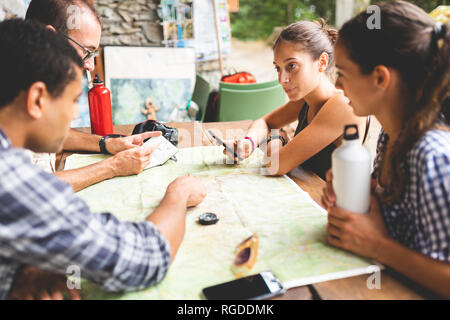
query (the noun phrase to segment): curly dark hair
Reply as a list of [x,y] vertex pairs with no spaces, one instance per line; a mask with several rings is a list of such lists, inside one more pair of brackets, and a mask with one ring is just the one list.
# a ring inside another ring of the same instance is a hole
[[2,45],[0,52],[0,108],[9,104],[19,95],[21,91],[26,90],[34,83],[40,81],[44,82],[50,95],[56,98],[62,94],[67,84],[76,79],[76,68],[82,69],[82,62],[76,51],[67,41],[64,37],[46,28],[41,24],[20,19],[13,19],[0,22],[0,42]]

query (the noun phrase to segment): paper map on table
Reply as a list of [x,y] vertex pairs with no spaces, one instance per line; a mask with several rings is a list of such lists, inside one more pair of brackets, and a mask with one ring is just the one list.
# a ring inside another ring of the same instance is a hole
[[[141,221],[159,204],[169,183],[177,177],[190,173],[200,178],[206,186],[208,195],[198,207],[188,210],[184,240],[170,269],[164,280],[157,285],[142,291],[129,293],[108,293],[89,282],[82,282],[82,294],[84,299],[199,299],[202,288],[235,279],[231,267],[237,245],[244,239],[256,232],[259,237],[259,250],[256,266],[245,275],[271,270],[284,284],[287,288],[378,271],[379,267],[368,261],[352,254],[329,246],[326,242],[327,213],[322,209],[288,177],[268,177],[259,174],[259,167],[263,157],[260,149],[240,165],[216,165],[225,162],[223,147],[197,147],[178,150],[177,162],[170,160],[162,166],[149,169],[136,176],[115,178],[92,186],[78,193],[87,203],[93,212],[113,212],[120,220]],[[66,162],[66,169],[72,169],[104,159],[104,155],[71,155]],[[202,212],[213,212],[220,218],[219,223],[209,226],[201,226],[196,221]]]

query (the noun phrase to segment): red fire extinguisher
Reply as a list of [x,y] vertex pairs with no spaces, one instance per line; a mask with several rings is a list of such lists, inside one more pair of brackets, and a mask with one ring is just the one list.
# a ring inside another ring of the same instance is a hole
[[104,86],[103,82],[97,73],[93,81],[93,88],[90,89],[88,94],[90,115],[91,127],[91,132],[98,135],[105,136],[113,133],[112,113],[111,102],[111,97],[109,89]]

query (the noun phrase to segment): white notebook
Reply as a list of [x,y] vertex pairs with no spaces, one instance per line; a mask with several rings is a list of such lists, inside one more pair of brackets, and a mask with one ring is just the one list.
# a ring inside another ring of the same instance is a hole
[[172,157],[178,152],[178,148],[173,145],[172,143],[162,136],[161,136],[151,138],[142,145],[145,146],[154,146],[159,144],[159,147],[155,150],[153,152],[151,156],[151,161],[149,165],[144,169],[147,169],[164,164],[168,160]]

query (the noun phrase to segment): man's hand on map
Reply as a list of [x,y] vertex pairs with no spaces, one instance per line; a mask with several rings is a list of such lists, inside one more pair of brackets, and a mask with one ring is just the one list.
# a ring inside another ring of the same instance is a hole
[[179,177],[172,182],[167,188],[167,192],[179,192],[188,196],[186,205],[188,208],[196,206],[201,203],[206,196],[207,192],[205,187],[201,180],[197,178],[190,175],[186,175],[188,176]]
[[329,209],[327,230],[328,236],[328,241],[330,244],[368,258],[379,259],[379,254],[380,242],[390,237],[389,236],[384,224],[379,205],[379,201],[373,194],[371,198],[370,210],[368,214],[363,214],[351,212],[335,206]]
[[66,276],[38,269],[32,266],[24,266],[16,276],[11,289],[7,297],[10,300],[64,300],[63,292],[67,292],[71,300],[80,300],[81,298],[77,289],[68,289]]
[[162,134],[160,131],[156,131],[152,132],[145,132],[141,134],[138,134],[130,136],[118,138],[112,138],[105,140],[105,146],[107,151],[113,155],[125,150],[135,148],[142,145],[146,139],[159,136]]
[[151,147],[148,146],[144,147],[135,147],[131,149],[125,150],[118,153],[112,157],[105,160],[105,161],[109,161],[113,172],[114,176],[127,176],[141,173],[144,169],[150,162],[153,151],[158,148],[158,145]]
[[170,245],[171,261],[175,258],[178,249],[183,239],[185,231],[186,208],[196,206],[202,202],[206,195],[206,188],[200,180],[190,175],[179,177],[170,183],[167,189],[164,197],[160,204],[146,219],[151,222],[157,227],[159,231],[168,241]]

